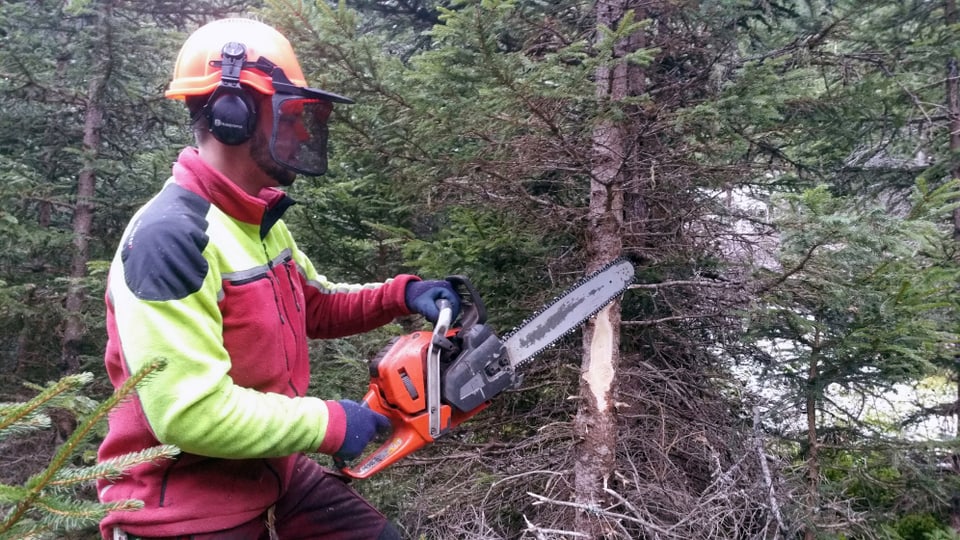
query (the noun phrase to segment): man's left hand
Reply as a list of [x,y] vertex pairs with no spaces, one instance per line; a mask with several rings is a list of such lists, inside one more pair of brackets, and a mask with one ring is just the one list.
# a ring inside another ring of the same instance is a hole
[[430,280],[426,281],[410,281],[407,285],[405,291],[405,301],[407,306],[412,312],[419,313],[432,323],[436,323],[439,316],[439,309],[436,304],[437,300],[443,299],[450,302],[452,311],[451,322],[455,320],[459,314],[461,301],[460,297],[449,281],[443,280]]

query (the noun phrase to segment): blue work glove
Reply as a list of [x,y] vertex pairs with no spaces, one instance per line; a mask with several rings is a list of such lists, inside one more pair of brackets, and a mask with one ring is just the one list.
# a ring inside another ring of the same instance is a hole
[[459,314],[461,301],[460,297],[449,281],[443,280],[432,280],[428,281],[409,281],[405,290],[405,301],[408,308],[413,312],[419,313],[432,323],[436,323],[439,316],[439,310],[436,304],[437,300],[444,299],[450,301],[452,311],[451,322],[455,320]]
[[344,439],[342,445],[333,455],[335,459],[343,461],[351,460],[361,455],[368,444],[379,433],[388,433],[391,429],[391,423],[387,417],[351,400],[341,400],[327,403],[337,403],[343,410],[346,420],[346,425]]

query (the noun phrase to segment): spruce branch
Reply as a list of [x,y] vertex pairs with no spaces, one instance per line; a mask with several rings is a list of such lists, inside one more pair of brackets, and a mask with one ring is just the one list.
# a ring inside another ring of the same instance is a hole
[[0,536],[0,538],[10,538],[18,540],[49,540],[49,529],[35,522],[25,520],[14,527],[4,536]]
[[54,476],[49,483],[49,487],[68,487],[92,480],[103,479],[113,480],[118,478],[127,470],[137,465],[171,459],[180,453],[180,449],[172,445],[160,445],[99,462],[95,465],[87,467],[66,467],[56,472]]
[[42,408],[53,406],[64,398],[69,392],[73,392],[84,386],[93,380],[93,373],[81,373],[74,375],[69,375],[43,389],[39,395],[24,404],[18,404],[4,410],[0,409],[0,433],[5,432],[10,426],[22,422],[31,423],[31,419],[37,416]]
[[76,530],[96,524],[108,513],[102,504],[96,502],[72,500],[55,497],[49,497],[45,496],[37,499],[34,504],[35,508],[41,510],[44,516],[42,525],[53,531],[62,530]]
[[[31,509],[38,509],[44,512],[37,528],[29,529],[34,532],[64,524],[63,518],[58,516],[67,515],[78,519],[77,506],[73,514],[52,511],[58,508],[63,509],[68,507],[58,503],[49,495],[50,491],[74,482],[74,478],[85,477],[98,467],[89,467],[83,472],[64,472],[65,467],[80,446],[114,407],[131,395],[136,386],[152,374],[164,368],[166,364],[165,359],[157,358],[134,374],[107,399],[94,409],[77,427],[67,440],[60,446],[47,467],[27,481],[13,508],[0,523],[0,537],[6,537],[16,529],[16,538],[22,537],[24,533],[17,524],[24,518]],[[48,405],[59,396],[64,396],[92,380],[92,374],[86,374],[66,377],[46,389],[39,395],[14,411],[9,418],[25,418],[39,410],[44,404]],[[159,459],[178,453],[179,449],[168,447],[156,447],[129,459],[132,464],[149,457]],[[118,460],[103,467],[104,472],[115,476],[123,472],[115,470],[124,460]],[[104,516],[111,506],[103,506],[100,510]],[[14,421],[4,417],[7,426],[13,425]],[[121,504],[130,504],[126,500]]]
[[0,505],[4,505],[16,503],[18,501],[23,499],[26,495],[27,491],[25,488],[18,486],[11,486],[0,484]]
[[[0,442],[9,437],[17,436],[27,434],[31,432],[49,428],[52,424],[48,415],[35,411],[21,416],[19,421],[4,428],[0,428]],[[0,417],[5,417],[3,406],[0,406]]]

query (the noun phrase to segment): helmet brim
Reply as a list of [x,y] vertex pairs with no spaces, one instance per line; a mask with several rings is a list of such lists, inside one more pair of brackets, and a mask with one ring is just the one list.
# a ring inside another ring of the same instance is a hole
[[[335,103],[346,104],[355,104],[354,100],[345,96],[317,88],[291,85],[287,87],[278,81],[268,86],[262,85],[253,85],[241,75],[241,85],[250,86],[262,94],[267,95],[277,93],[300,95],[304,97],[321,99]],[[205,81],[206,84],[199,84],[195,81],[186,89],[172,87],[164,93],[166,98],[182,100],[189,96],[211,94],[220,84],[219,72],[209,81]]]
[[299,94],[305,96],[303,97],[322,99],[333,103],[350,104],[356,103],[353,99],[334,93],[326,91],[321,89],[309,87],[299,87],[301,91]]

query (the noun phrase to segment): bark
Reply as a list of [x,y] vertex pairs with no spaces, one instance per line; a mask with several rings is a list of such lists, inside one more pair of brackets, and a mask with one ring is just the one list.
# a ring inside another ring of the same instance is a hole
[[[613,302],[584,327],[583,336],[584,355],[582,360],[578,412],[574,425],[579,438],[574,472],[577,509],[575,531],[590,538],[603,538],[614,534],[590,509],[604,507],[606,483],[616,466],[617,426],[615,406],[617,392],[616,383],[620,360],[620,302]],[[623,187],[628,178],[629,137],[626,124],[607,120],[598,124],[593,135],[593,156],[587,229],[586,233],[589,271],[594,270],[621,255],[624,204]],[[620,101],[637,89],[638,69],[622,61],[609,66],[602,66],[596,71],[597,97],[600,101]],[[613,28],[629,8],[629,1],[598,1],[596,5],[597,24]],[[637,38],[618,45],[616,53],[620,57],[638,46]]]
[[[947,113],[949,121],[949,147],[951,156],[956,156],[960,149],[960,74],[958,74],[958,59],[950,56],[947,60],[946,72],[946,97]],[[954,492],[951,496],[949,518],[951,528],[955,531],[960,532],[960,493]],[[958,18],[955,0],[944,0],[944,12],[945,24],[949,27],[956,26]],[[960,208],[954,210],[953,217],[953,237],[956,242],[960,242]],[[960,411],[960,354],[955,359],[955,376],[957,380],[957,392],[956,409]],[[960,454],[953,453],[951,460],[954,474],[960,474]],[[955,157],[950,170],[952,178],[960,178],[960,164]],[[957,437],[960,438],[960,414],[957,414]]]
[[73,248],[68,287],[65,300],[65,319],[61,345],[61,367],[67,373],[79,371],[81,346],[86,331],[83,313],[87,297],[82,281],[86,276],[89,257],[88,246],[93,224],[94,200],[97,177],[96,163],[100,153],[104,111],[104,98],[112,64],[109,25],[110,7],[108,3],[97,19],[101,23],[102,37],[97,41],[100,45],[94,55],[94,64],[87,90],[83,137],[83,163],[78,175],[76,197],[72,224]]
[[[5,365],[0,362],[0,369],[3,369],[4,373],[23,373],[29,364],[30,350],[29,344],[31,339],[35,333],[35,329],[27,322],[25,317],[19,316],[19,322],[21,326],[17,335],[15,353],[13,357],[12,365]],[[36,285],[30,285],[25,292],[23,301],[27,305],[34,305],[36,293]]]
[[[958,58],[952,57],[947,59],[946,72],[946,98],[947,114],[949,121],[949,147],[953,157],[960,149],[960,79],[958,73]],[[945,22],[948,27],[956,26],[958,19],[955,0],[945,0]],[[960,209],[955,209],[953,214],[954,234],[954,241],[960,241]],[[952,178],[960,178],[960,162],[955,158],[950,170]]]
[[[819,449],[817,425],[817,409],[818,393],[816,389],[818,384],[817,380],[819,368],[819,354],[815,349],[811,354],[807,383],[807,394],[805,403],[807,426],[807,477],[808,503],[815,520],[819,507],[819,478],[820,474],[819,459]],[[804,540],[816,540],[816,525],[807,525],[804,531]]]
[[760,410],[759,406],[754,406],[752,411],[753,417],[753,433],[754,447],[757,453],[762,475],[767,492],[769,506],[778,526],[778,534],[773,538],[777,538],[781,535],[788,536],[789,530],[784,521],[780,507],[781,507],[774,485],[773,478],[767,462],[768,459],[763,440],[762,425]]

